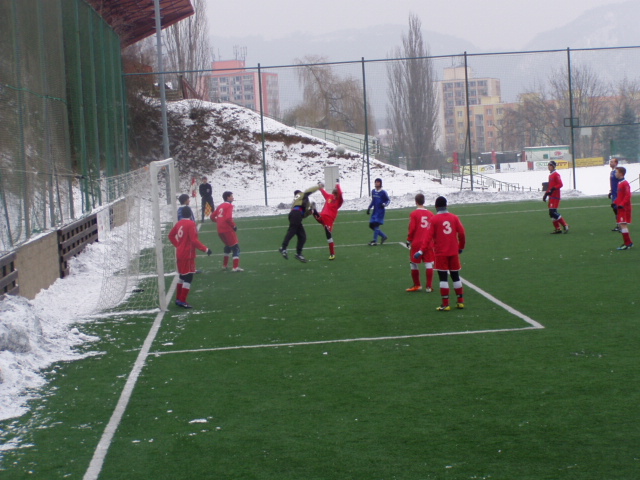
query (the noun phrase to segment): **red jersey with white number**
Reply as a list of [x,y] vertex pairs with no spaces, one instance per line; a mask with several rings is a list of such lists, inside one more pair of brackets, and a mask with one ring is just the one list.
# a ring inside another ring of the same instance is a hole
[[465,248],[466,242],[466,232],[459,218],[455,215],[446,211],[440,211],[429,220],[429,228],[420,249],[424,252],[428,247],[429,241],[433,240],[433,246],[436,256],[447,256],[458,255],[460,250]]
[[411,212],[408,232],[407,241],[411,243],[415,243],[421,245],[426,235],[430,220],[434,215],[432,212],[424,208],[418,208]]
[[[410,260],[417,263],[413,255],[420,250],[426,237],[429,226],[430,220],[434,215],[433,213],[425,208],[418,208],[411,212],[407,240],[411,244],[410,249]],[[427,249],[423,251],[424,255],[421,260],[428,262],[433,262],[433,242],[431,241]]]
[[174,225],[169,234],[169,239],[176,248],[176,257],[178,261],[194,260],[196,256],[196,249],[206,252],[208,248],[199,241],[196,223],[189,219],[182,219]]
[[217,226],[218,233],[225,233],[234,232],[236,225],[233,219],[233,211],[234,207],[232,203],[228,202],[222,202],[210,216],[211,220],[215,222]]
[[547,193],[549,193],[550,198],[561,199],[561,192],[560,190],[563,186],[561,175],[555,170],[549,174],[549,182]]

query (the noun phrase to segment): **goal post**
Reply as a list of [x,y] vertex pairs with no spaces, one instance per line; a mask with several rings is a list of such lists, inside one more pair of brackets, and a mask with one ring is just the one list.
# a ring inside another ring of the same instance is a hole
[[152,162],[142,168],[120,175],[104,178],[101,183],[102,195],[108,201],[98,213],[98,244],[95,248],[100,248],[103,275],[98,303],[93,310],[103,312],[145,312],[159,309],[166,310],[168,303],[167,294],[176,274],[175,249],[168,239],[168,233],[177,220],[176,195],[177,168],[173,159]]
[[161,213],[161,201],[159,183],[159,178],[164,173],[165,186],[167,193],[166,204],[170,206],[168,216],[172,221],[173,225],[177,220],[177,211],[174,207],[175,198],[177,197],[176,186],[175,163],[172,157],[165,160],[151,162],[149,166],[150,181],[151,187],[152,209],[154,228],[154,239],[156,254],[156,265],[158,288],[158,299],[160,308],[163,312],[167,309],[168,301],[166,296],[165,279],[164,252],[163,233]]

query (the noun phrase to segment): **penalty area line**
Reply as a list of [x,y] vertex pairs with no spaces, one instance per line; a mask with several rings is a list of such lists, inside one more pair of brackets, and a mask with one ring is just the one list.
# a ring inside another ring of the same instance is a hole
[[370,342],[376,341],[403,340],[419,338],[477,334],[490,333],[512,332],[538,329],[544,327],[524,327],[501,329],[493,329],[470,331],[451,332],[431,333],[407,335],[376,337],[369,337],[342,339],[325,340],[302,342],[294,342],[274,344],[264,344],[218,347],[198,349],[168,351],[160,352],[153,352],[148,355],[152,356],[156,356],[186,353],[195,353],[255,349],[289,347],[336,344],[341,343]]
[[466,279],[461,279],[464,285],[468,286],[493,303],[499,306],[511,314],[523,320],[534,328],[537,329],[541,329],[545,328],[543,325],[527,316],[517,310],[506,304],[482,289],[470,282]]

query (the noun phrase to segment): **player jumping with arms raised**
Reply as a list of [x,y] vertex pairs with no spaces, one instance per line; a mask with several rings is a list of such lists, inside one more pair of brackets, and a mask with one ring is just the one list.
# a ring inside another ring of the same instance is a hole
[[337,182],[331,194],[328,193],[324,188],[320,188],[320,192],[325,199],[325,204],[320,215],[314,209],[314,217],[324,228],[330,252],[329,260],[335,260],[335,245],[332,234],[333,226],[338,214],[338,210],[343,204],[343,194],[340,186]]

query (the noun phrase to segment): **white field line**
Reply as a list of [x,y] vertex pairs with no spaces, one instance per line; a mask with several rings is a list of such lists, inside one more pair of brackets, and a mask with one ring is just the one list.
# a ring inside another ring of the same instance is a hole
[[[365,242],[361,243],[347,245],[337,244],[337,248],[365,247],[370,248],[387,248],[384,246],[370,246]],[[277,247],[269,250],[255,251],[248,251],[250,252],[242,251],[241,255],[250,254],[275,253],[280,257]],[[312,250],[323,249],[328,250],[328,248],[325,244],[324,246],[310,246],[312,247],[305,246],[303,250]],[[384,245],[391,245],[400,244],[406,248],[403,242],[389,242]],[[197,257],[205,257],[207,256],[204,252],[197,251]],[[214,253],[210,256],[222,256],[223,254],[218,254]],[[293,246],[295,251],[295,243]]]
[[[126,383],[118,402],[97,446],[88,468],[83,478],[85,480],[94,480],[98,479],[106,456],[116,431],[121,421],[126,409],[137,381],[148,356],[152,344],[159,330],[165,313],[161,310],[157,315],[140,352],[129,375]],[[174,285],[176,280],[169,290],[169,295],[173,294]]]
[[[157,314],[153,324],[146,338],[132,369],[112,415],[101,437],[87,470],[82,480],[97,480],[100,474],[107,454],[115,434],[123,417],[140,374],[146,362],[150,350],[160,328],[165,313],[161,309]],[[177,284],[178,276],[175,276],[166,294],[167,304],[169,304]]]
[[303,342],[280,343],[222,347],[201,349],[154,352],[150,355],[158,356],[171,354],[208,352],[249,349],[286,347],[329,344],[374,341],[397,340],[418,338],[474,334],[508,332],[531,330],[545,328],[543,325],[527,316],[496,298],[463,278],[463,284],[471,288],[487,299],[505,310],[509,313],[525,321],[530,326],[516,328],[484,330],[453,332],[432,333],[409,335],[377,337],[369,337]]
[[477,292],[490,301],[494,303],[513,315],[523,320],[532,326],[531,328],[537,329],[541,329],[545,328],[543,325],[520,312],[499,300],[487,292],[483,290],[471,283],[465,279],[461,279],[464,285],[471,288]]
[[283,343],[275,344],[264,344],[222,347],[201,349],[154,352],[150,354],[156,356],[185,353],[194,353],[249,349],[268,348],[319,345],[343,343],[365,342],[395,340],[402,340],[419,338],[476,334],[491,333],[510,332],[530,330],[544,328],[545,327],[524,327],[504,329],[482,330],[472,331],[450,332],[435,333],[395,336],[377,337],[367,337],[347,339],[339,339],[319,341]]
[[[532,209],[494,212],[490,211],[484,212],[460,215],[462,218],[476,216],[500,215],[530,213],[547,213],[547,208],[542,204],[540,209]],[[288,224],[286,218],[281,214],[285,219],[281,225],[249,227],[242,227],[240,231],[276,229],[282,229],[285,234]],[[610,202],[602,205],[583,206],[567,207],[569,206],[561,207],[560,210],[574,210],[590,208],[610,208]],[[337,227],[342,224],[360,224],[367,225],[367,216],[360,220],[355,220],[341,221],[339,216],[336,222]],[[247,223],[255,221],[259,221],[261,217],[240,217],[243,222]],[[400,222],[398,221],[408,222],[408,214],[406,218],[394,218],[392,219],[386,218],[384,222]],[[304,225],[306,227],[321,226],[316,222],[310,221]],[[211,226],[214,233],[215,231],[214,224],[206,222],[205,227]],[[463,206],[471,204],[460,204],[451,206],[454,214],[456,206]],[[345,210],[344,213],[351,213],[360,212],[359,210]],[[402,207],[402,209],[408,209],[412,207]],[[493,204],[487,203],[488,207]],[[634,202],[633,205],[640,205]],[[207,232],[211,231],[207,228]]]

